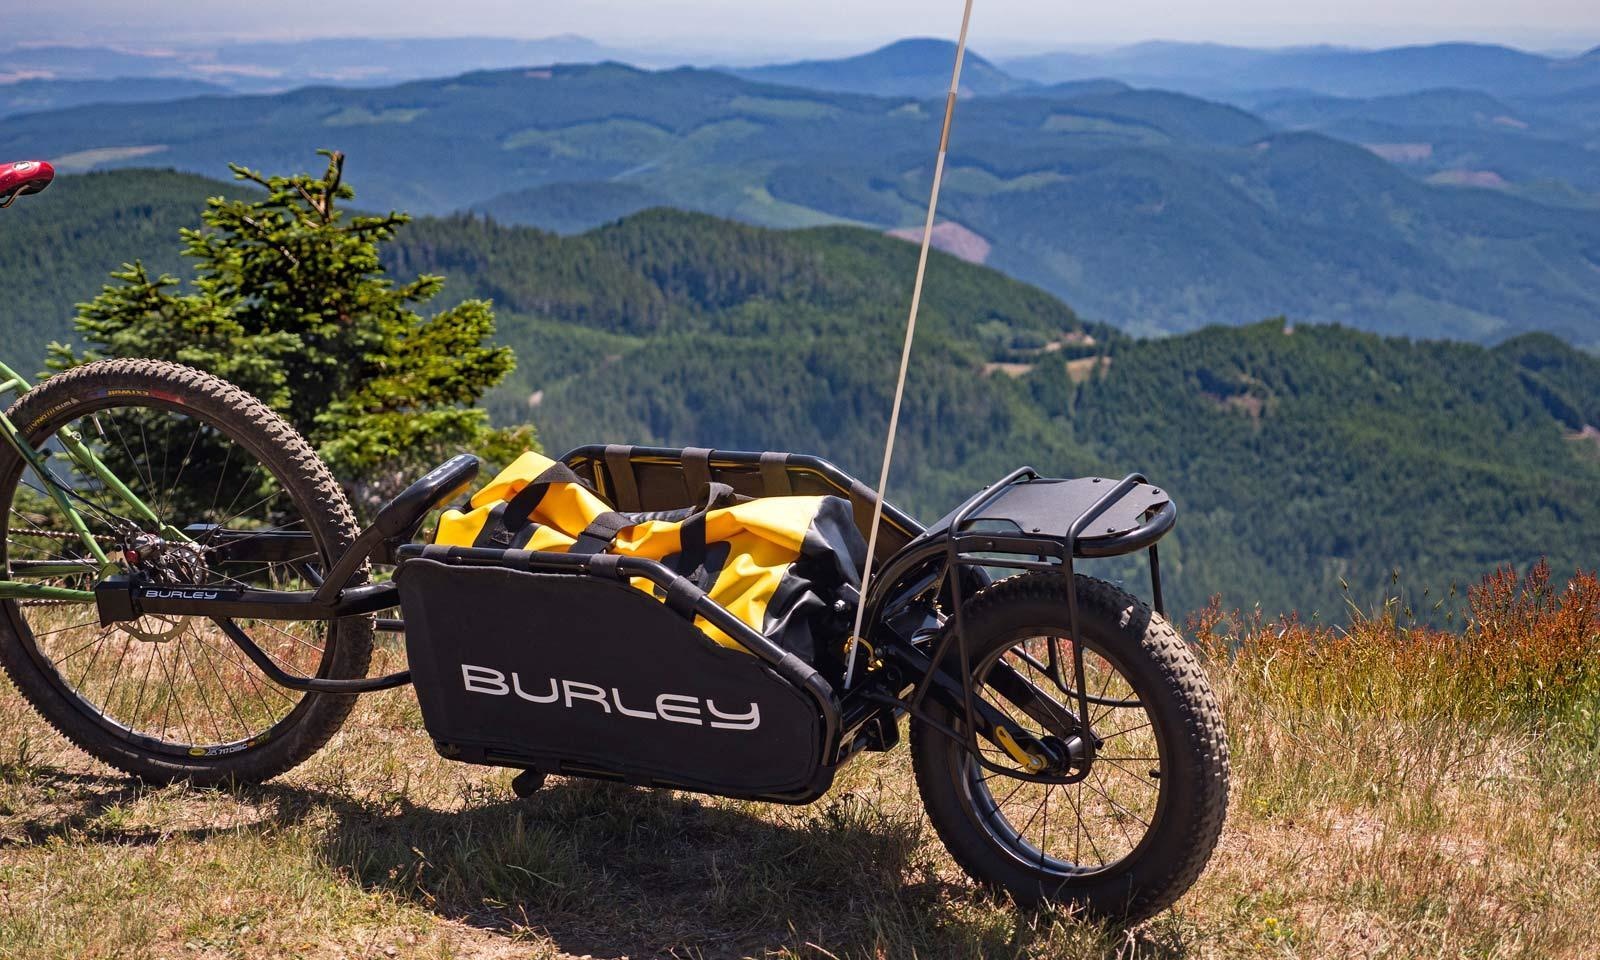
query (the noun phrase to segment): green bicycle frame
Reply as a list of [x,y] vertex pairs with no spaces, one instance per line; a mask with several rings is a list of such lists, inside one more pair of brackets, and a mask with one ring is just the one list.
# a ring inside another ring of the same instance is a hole
[[[31,445],[4,412],[0,412],[0,437],[20,454],[39,479],[43,489],[61,511],[75,534],[98,566],[100,576],[108,575],[118,569],[118,563],[108,556],[90,531],[82,515],[73,504],[70,492],[55,480],[44,464],[45,456]],[[157,526],[163,536],[169,539],[188,541],[187,535],[167,524],[93,453],[75,430],[64,427],[57,436],[67,456],[94,476],[139,519]],[[13,580],[0,580],[0,600],[31,599],[94,602],[93,592]],[[22,394],[33,387],[27,380],[7,365],[0,363],[0,397],[10,393]],[[84,572],[83,563],[64,562],[36,567],[37,576],[58,576]]]

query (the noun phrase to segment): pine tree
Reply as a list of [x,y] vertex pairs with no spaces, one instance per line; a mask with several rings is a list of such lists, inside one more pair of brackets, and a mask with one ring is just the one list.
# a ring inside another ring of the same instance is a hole
[[187,290],[170,274],[152,278],[140,262],[123,267],[95,300],[81,305],[74,325],[91,346],[83,352],[52,343],[51,366],[58,369],[107,355],[173,359],[216,373],[259,396],[307,436],[360,503],[367,506],[395,492],[422,469],[460,449],[474,450],[499,461],[532,443],[531,429],[494,430],[476,402],[515,367],[511,349],[491,345],[496,323],[490,303],[474,299],[427,316],[420,312],[443,288],[443,278],[426,275],[402,284],[385,276],[378,249],[410,220],[406,214],[367,215],[348,213],[342,207],[356,195],[343,178],[344,154],[321,150],[329,160],[325,175],[272,176],[231,164],[235,178],[261,187],[265,197],[209,199],[200,228],[182,230],[184,254],[196,263]]

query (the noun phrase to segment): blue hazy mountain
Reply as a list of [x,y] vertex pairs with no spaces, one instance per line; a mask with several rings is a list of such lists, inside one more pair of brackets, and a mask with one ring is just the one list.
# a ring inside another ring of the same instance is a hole
[[[1090,317],[1151,334],[1279,314],[1413,336],[1493,341],[1533,329],[1554,332],[1577,344],[1600,347],[1600,212],[1543,205],[1502,191],[1431,185],[1360,146],[1309,131],[1282,131],[1242,109],[1169,92],[1130,90],[1073,97],[1023,91],[964,100],[951,147],[942,210],[946,246],[1060,295]],[[346,149],[366,203],[426,213],[481,209],[503,220],[576,231],[657,202],[771,227],[847,223],[887,230],[920,225],[942,111],[939,100],[835,93],[757,83],[719,72],[684,68],[654,72],[609,64],[492,71],[371,89],[315,87],[270,96],[208,97],[157,105],[88,106],[9,118],[0,128],[0,154],[61,158],[69,169],[160,165],[217,176],[232,160],[271,170],[304,168],[320,146]]]
[[154,77],[131,77],[109,80],[51,80],[31,79],[9,84],[0,84],[0,117],[18,113],[35,112],[96,103],[158,102],[210,94],[223,94],[228,92],[227,88],[198,80]]
[[594,63],[612,59],[659,66],[682,62],[683,57],[603,45],[582,36],[564,35],[535,39],[513,39],[486,37],[444,38],[323,38],[306,40],[167,44],[147,48],[49,45],[0,46],[0,95],[8,77],[42,80],[116,80],[134,78],[201,81],[239,92],[275,92],[307,85],[375,86],[422,78],[450,76],[471,70],[500,69],[558,62]]
[[[1521,189],[1553,200],[1561,187],[1567,188],[1566,201],[1590,206],[1600,202],[1600,88],[1544,98],[1524,98],[1510,102],[1477,90],[1438,89],[1372,98],[1344,98],[1316,95],[1267,96],[1254,109],[1260,116],[1283,128],[1313,130],[1367,146],[1405,168],[1437,181]],[[1562,108],[1568,102],[1589,106],[1590,114]]]
[[[915,38],[901,40],[868,53],[844,58],[805,61],[733,70],[736,75],[756,81],[828,91],[925,98],[940,96],[948,90],[955,53],[955,44],[943,39]],[[961,81],[963,95],[984,95],[1010,92],[1032,84],[1009,75],[970,49],[965,56]]]
[[1046,83],[1108,76],[1140,85],[1162,86],[1211,96],[1268,90],[1294,90],[1350,97],[1368,97],[1438,88],[1456,88],[1485,91],[1504,96],[1538,96],[1600,84],[1600,56],[1593,52],[1570,58],[1550,57],[1493,44],[1447,43],[1366,50],[1319,47],[1265,50],[1204,44],[1145,43],[1101,53],[1049,53],[1003,60],[998,66],[1019,78]]

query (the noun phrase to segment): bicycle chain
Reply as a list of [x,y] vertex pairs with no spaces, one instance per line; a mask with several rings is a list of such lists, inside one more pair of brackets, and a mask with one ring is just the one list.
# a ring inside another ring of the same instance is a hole
[[[26,531],[13,531],[14,536],[60,540],[64,542],[75,541],[81,542],[80,535],[73,531],[31,529]],[[19,607],[30,608],[69,606],[81,605],[79,601],[38,599],[23,599],[16,601]],[[119,547],[120,543],[116,538],[106,535],[94,535],[94,539],[102,546]]]
[[[74,540],[80,540],[79,534],[73,531],[66,531],[35,529],[29,529],[25,531],[11,531],[14,537],[37,537],[67,541]],[[95,540],[102,545],[110,545],[114,546],[118,544],[117,538],[110,535],[93,535]]]

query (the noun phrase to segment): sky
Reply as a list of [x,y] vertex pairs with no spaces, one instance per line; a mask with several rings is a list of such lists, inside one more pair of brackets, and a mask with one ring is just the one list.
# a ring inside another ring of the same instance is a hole
[[[616,45],[748,57],[837,53],[908,35],[954,36],[960,21],[961,0],[507,0],[275,0],[269,3],[208,0],[0,0],[0,41],[65,40],[78,43],[143,45],[227,39],[303,39],[321,36],[496,36],[534,38],[571,33]],[[1118,0],[1112,3],[1066,2],[1059,0],[976,0],[972,32],[974,47],[996,54],[1124,43],[1153,38],[1266,46],[1324,42],[1368,46],[1451,40],[1499,42],[1534,49],[1585,49],[1600,44],[1600,0],[1383,0],[1185,0]]]

